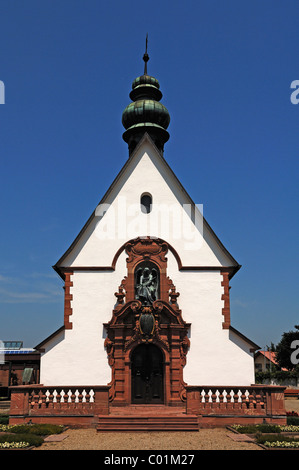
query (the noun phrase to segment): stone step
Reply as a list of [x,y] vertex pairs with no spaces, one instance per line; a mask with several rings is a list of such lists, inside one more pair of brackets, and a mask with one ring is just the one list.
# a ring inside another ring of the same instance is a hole
[[162,414],[166,416],[186,416],[186,411],[185,407],[174,406],[174,407],[167,406],[161,405],[129,405],[125,407],[121,406],[111,406],[110,410],[110,414],[115,415],[119,415],[123,416],[124,415],[153,416]]
[[0,409],[9,409],[10,407],[10,401],[0,401]]
[[176,416],[164,415],[148,416],[140,415],[142,416],[130,415],[99,415],[99,420],[98,422],[97,431],[127,431],[125,432],[134,431],[198,431],[198,423],[197,416],[195,415]]

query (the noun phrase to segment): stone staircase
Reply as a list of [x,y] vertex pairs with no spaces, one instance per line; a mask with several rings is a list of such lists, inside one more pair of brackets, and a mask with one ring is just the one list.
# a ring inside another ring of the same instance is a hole
[[131,405],[126,407],[111,407],[110,415],[99,415],[98,420],[97,431],[127,431],[125,432],[134,431],[199,431],[197,415],[186,415],[185,408],[177,407],[173,407],[157,405]]
[[0,410],[6,410],[10,408],[10,401],[8,400],[4,400],[2,401],[1,399],[0,404]]

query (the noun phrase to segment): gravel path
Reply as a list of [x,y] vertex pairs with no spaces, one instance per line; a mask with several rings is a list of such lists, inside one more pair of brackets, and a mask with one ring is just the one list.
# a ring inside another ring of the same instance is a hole
[[216,428],[214,429],[201,429],[197,432],[130,432],[126,433],[112,432],[98,432],[94,429],[69,429],[65,431],[66,438],[59,442],[45,442],[42,446],[33,450],[263,450],[254,443],[240,442],[235,442],[229,437],[230,431],[224,428]]
[[[130,432],[126,433],[110,432],[98,432],[94,429],[68,429],[63,434],[66,438],[59,442],[46,442],[40,447],[34,450],[262,450],[262,448],[250,442],[237,442],[229,437],[231,433],[225,428],[201,429],[197,432]],[[290,399],[285,401],[286,410],[299,412],[299,400]]]

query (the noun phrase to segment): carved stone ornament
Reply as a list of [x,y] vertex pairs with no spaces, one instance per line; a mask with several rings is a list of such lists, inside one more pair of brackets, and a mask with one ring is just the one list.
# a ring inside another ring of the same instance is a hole
[[170,404],[181,403],[185,398],[185,384],[183,380],[183,368],[186,363],[186,358],[190,343],[188,336],[190,325],[183,320],[177,301],[179,294],[171,280],[167,275],[167,258],[168,246],[166,242],[156,238],[147,237],[130,240],[126,245],[127,260],[127,274],[115,294],[117,301],[112,313],[112,318],[105,326],[107,333],[104,345],[107,351],[108,361],[112,371],[112,379],[110,385],[110,399],[113,405],[131,403],[131,355],[136,346],[143,343],[151,343],[158,347],[162,352],[164,359],[164,367],[165,389],[164,404]]

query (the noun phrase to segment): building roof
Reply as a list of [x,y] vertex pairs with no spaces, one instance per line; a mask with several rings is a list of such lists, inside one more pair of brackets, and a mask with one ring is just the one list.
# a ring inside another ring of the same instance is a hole
[[279,365],[278,364],[276,360],[276,353],[272,351],[266,351],[260,350],[259,352],[258,350],[256,354],[260,354],[270,361],[274,363],[275,365]]
[[19,355],[30,354],[34,354],[34,353],[38,354],[40,353],[33,348],[24,348],[23,345],[23,341],[0,341],[0,354],[1,356],[6,355]]
[[[279,365],[276,359],[276,352],[270,351],[269,351],[260,350],[256,352],[255,357],[256,357],[260,354],[262,357],[263,355],[265,359],[271,362],[275,365],[279,367]],[[281,370],[287,370],[286,368],[282,368]]]

